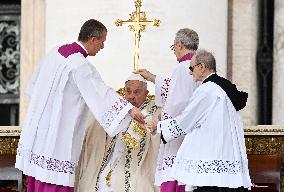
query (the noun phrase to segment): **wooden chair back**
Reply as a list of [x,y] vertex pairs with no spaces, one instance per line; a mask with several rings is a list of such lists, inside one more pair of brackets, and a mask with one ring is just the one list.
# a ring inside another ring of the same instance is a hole
[[279,191],[280,191],[281,165],[282,167],[281,157],[277,155],[249,154],[248,157],[248,165],[252,182],[255,184],[264,185],[262,184],[267,185],[273,187]]

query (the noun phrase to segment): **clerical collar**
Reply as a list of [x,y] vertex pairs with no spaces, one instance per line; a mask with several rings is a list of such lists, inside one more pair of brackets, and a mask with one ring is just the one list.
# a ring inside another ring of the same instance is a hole
[[80,44],[80,47],[84,49],[87,54],[88,54],[88,52],[86,48],[85,48],[81,42],[77,41],[76,42],[79,46]]
[[76,53],[80,53],[85,57],[89,56],[88,55],[87,51],[85,50],[84,46],[83,46],[77,42],[73,42],[72,44],[67,44],[62,46],[58,48],[58,52],[63,56],[66,58],[71,55]]
[[191,60],[191,58],[192,58],[194,54],[190,52],[191,53],[188,53],[181,57],[178,61],[179,63],[184,61]]

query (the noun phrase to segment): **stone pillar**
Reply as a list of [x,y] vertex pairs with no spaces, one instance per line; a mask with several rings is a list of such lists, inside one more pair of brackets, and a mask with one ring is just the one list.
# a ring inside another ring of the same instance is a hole
[[282,0],[275,0],[274,21],[274,47],[273,51],[274,53],[273,72],[273,106],[272,104],[273,109],[273,113],[272,120],[273,124],[277,125],[284,124],[284,84],[284,49],[284,35],[283,37],[284,31],[284,1]]
[[228,47],[228,69],[227,67],[228,78],[232,80],[232,82],[236,84],[240,90],[248,92],[249,96],[246,108],[242,111],[245,125],[256,125],[257,121],[257,98],[256,65],[257,35],[257,31],[258,5],[258,0],[229,0],[229,8]]
[[22,125],[28,103],[26,99],[25,92],[28,82],[30,79],[34,68],[44,53],[45,33],[45,0],[21,0],[21,36],[20,51],[21,55],[20,62],[20,125]]

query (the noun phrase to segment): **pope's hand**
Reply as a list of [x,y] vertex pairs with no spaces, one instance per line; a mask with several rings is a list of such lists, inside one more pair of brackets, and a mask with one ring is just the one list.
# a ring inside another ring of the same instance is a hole
[[151,81],[151,82],[155,83],[155,81],[156,75],[153,74],[148,71],[149,70],[144,69],[140,69],[138,70],[133,73],[138,74],[139,74],[144,77],[147,81]]
[[143,114],[142,115],[141,110],[136,107],[133,107],[129,112],[130,116],[139,123],[143,124],[145,123],[144,118],[145,118]]

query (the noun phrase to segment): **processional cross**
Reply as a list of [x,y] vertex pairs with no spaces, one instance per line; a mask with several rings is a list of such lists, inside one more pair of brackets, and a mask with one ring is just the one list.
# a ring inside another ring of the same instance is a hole
[[125,21],[118,19],[115,22],[116,26],[122,26],[123,24],[127,24],[130,30],[134,32],[135,37],[134,48],[134,71],[136,71],[139,67],[138,63],[139,59],[139,52],[140,42],[141,32],[144,32],[146,28],[147,25],[151,25],[159,27],[161,22],[160,20],[156,19],[153,21],[151,21],[147,20],[145,12],[141,12],[140,9],[142,5],[141,0],[135,0],[135,6],[136,10],[130,14],[130,19],[129,19]]

